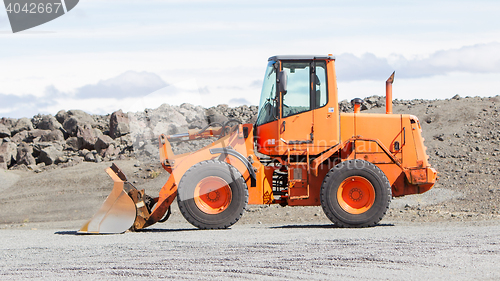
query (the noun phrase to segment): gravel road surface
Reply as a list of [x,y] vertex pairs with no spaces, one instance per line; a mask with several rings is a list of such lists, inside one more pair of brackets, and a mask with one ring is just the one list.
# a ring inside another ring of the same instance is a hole
[[77,222],[71,222],[73,229],[58,228],[51,224],[47,228],[42,224],[27,224],[23,226],[0,230],[0,279],[18,280],[25,278],[56,280],[126,279],[131,280],[144,280],[154,278],[197,280],[356,280],[500,280],[500,220],[478,222],[452,222],[430,223],[386,222],[380,226],[362,229],[343,229],[321,224],[288,224],[282,225],[248,224],[234,225],[230,230],[197,230],[187,223],[165,223],[137,233],[130,232],[118,235],[76,235]]

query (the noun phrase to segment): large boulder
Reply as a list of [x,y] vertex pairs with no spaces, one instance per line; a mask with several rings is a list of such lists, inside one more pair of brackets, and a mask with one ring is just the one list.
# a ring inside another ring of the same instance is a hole
[[0,120],[0,124],[2,124],[6,126],[9,130],[10,131],[13,126],[14,126],[17,121],[17,119],[12,118],[2,117]]
[[178,107],[177,107],[164,104],[155,109],[147,109],[143,112],[140,112],[129,114],[130,126],[131,135],[135,142],[142,139],[145,140],[156,139],[161,134],[165,134],[169,135],[179,133],[183,133],[188,131],[188,124],[184,116],[178,111]]
[[152,132],[155,139],[161,134],[165,134],[170,135],[180,133],[184,133],[188,132],[189,125],[186,120],[183,114],[179,112],[179,107],[164,104],[156,109],[150,110],[146,112],[147,117],[146,120],[150,119],[148,123],[149,128],[152,128]]
[[98,153],[102,156],[101,152],[107,149],[110,145],[114,145],[115,144],[114,140],[110,137],[106,135],[102,135],[98,137],[95,144],[95,148]]
[[40,141],[45,142],[60,142],[64,141],[64,135],[62,131],[57,129],[55,130],[53,130],[48,133],[41,136]]
[[79,149],[84,149],[93,150],[98,137],[103,134],[100,130],[92,128],[86,124],[82,126],[78,126],[77,131],[76,137],[78,138]]
[[24,164],[28,166],[31,165],[35,165],[36,161],[32,154],[33,154],[33,147],[25,143],[20,143],[22,144],[18,145],[17,150],[16,163],[19,165]]
[[93,118],[95,123],[94,123],[93,127],[98,129],[102,132],[109,135],[110,127],[110,114],[106,114],[108,115],[92,115]]
[[6,146],[6,153],[7,151],[6,158],[6,162],[8,166],[15,164],[17,153],[17,144],[9,141],[9,142],[4,141],[1,145]]
[[109,135],[114,139],[130,133],[129,119],[127,114],[123,113],[121,109],[120,110],[113,112],[110,118],[110,122]]
[[120,153],[121,149],[120,148],[112,138],[106,135],[101,135],[103,136],[99,136],[96,142],[95,147],[97,151],[100,156],[106,158],[110,158],[115,155]]
[[77,137],[71,137],[67,139],[66,142],[65,148],[66,150],[77,151],[79,150],[79,142]]
[[38,157],[38,162],[40,163],[44,162],[46,166],[47,165],[57,164],[64,155],[62,151],[62,147],[52,145],[41,149],[40,153]]
[[224,108],[223,106],[219,106],[217,107],[213,107],[206,110],[207,121],[209,124],[216,123],[222,125],[229,120],[229,118],[223,115],[220,107]]
[[12,142],[7,142],[5,141],[0,144],[0,168],[2,169],[6,169],[13,164],[14,164],[16,156],[17,156],[17,146],[16,144]]
[[59,113],[58,111],[55,117],[57,121],[61,124],[63,124],[68,117],[68,113],[64,110],[60,110]]
[[40,139],[51,132],[50,130],[34,129],[32,130],[27,132],[27,137],[25,140],[25,141],[30,142],[36,142],[40,141]]
[[0,123],[0,138],[10,137],[11,135],[11,133],[9,129],[4,124]]
[[25,131],[33,130],[34,128],[32,123],[30,119],[26,118],[20,118],[13,127],[11,131],[11,134],[14,135],[18,133],[18,132]]
[[186,121],[188,124],[188,128],[191,129],[200,129],[205,127],[208,125],[205,114],[205,110],[204,108],[200,106],[196,106],[196,107],[190,104],[186,103],[185,103],[181,105],[180,104],[179,112],[184,116]]
[[54,130],[58,130],[63,127],[62,126],[60,122],[54,116],[50,115],[42,115],[36,127],[39,129],[49,130],[54,131]]
[[67,112],[68,116],[63,123],[63,127],[66,132],[71,136],[77,136],[79,126],[80,127],[90,127],[94,124],[94,120],[91,115],[88,114],[83,111],[79,110],[70,110]]
[[22,131],[14,135],[11,139],[14,142],[18,144],[19,144],[23,142],[28,141],[28,131]]

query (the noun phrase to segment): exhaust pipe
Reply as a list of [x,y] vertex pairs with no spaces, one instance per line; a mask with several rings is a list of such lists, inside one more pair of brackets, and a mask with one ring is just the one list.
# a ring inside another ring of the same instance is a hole
[[392,84],[394,80],[395,71],[394,71],[391,76],[387,79],[386,84],[386,114],[392,114]]

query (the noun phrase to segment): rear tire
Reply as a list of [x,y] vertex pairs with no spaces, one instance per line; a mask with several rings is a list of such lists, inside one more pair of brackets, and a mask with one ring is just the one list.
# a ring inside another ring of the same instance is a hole
[[388,210],[391,199],[391,186],[386,176],[378,167],[371,163],[363,160],[348,160],[337,165],[328,172],[322,184],[321,191],[321,205],[327,217],[336,225],[342,227],[363,227],[374,226],[381,220]]
[[245,182],[240,172],[235,168],[227,163],[216,160],[211,160],[198,163],[194,165],[184,174],[179,183],[178,194],[177,198],[180,211],[186,220],[193,225],[201,229],[222,229],[230,227],[240,219],[248,202],[248,190]]

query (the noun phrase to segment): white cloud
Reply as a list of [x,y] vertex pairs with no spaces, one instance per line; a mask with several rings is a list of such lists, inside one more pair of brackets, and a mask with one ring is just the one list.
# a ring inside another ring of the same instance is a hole
[[251,81],[251,82],[249,86],[251,88],[260,88],[262,86],[263,82],[263,80],[255,80]]
[[81,87],[76,90],[76,98],[98,98],[102,97],[115,98],[119,98],[143,96],[167,86],[167,83],[162,80],[157,74],[146,72],[127,71],[115,77],[106,80],[102,80],[95,84],[87,85]]
[[431,77],[439,75],[446,75],[457,72],[466,73],[500,73],[500,43],[496,42],[485,44],[479,44],[471,46],[466,46],[456,49],[443,50],[437,51],[428,56],[420,58],[407,59],[404,56],[395,54],[386,58],[378,57],[371,53],[367,53],[361,56],[357,56],[347,53],[337,56],[336,64],[338,69],[337,74],[340,81],[380,80],[386,78],[395,70],[399,78],[414,78]]
[[[183,103],[191,103],[197,105],[202,105],[207,98],[199,92],[198,86],[196,80],[189,80],[167,86],[150,93],[143,95],[135,95],[121,96],[103,93],[100,97],[96,96],[80,97],[63,93],[52,86],[47,87],[45,95],[41,97],[29,96],[20,97],[12,95],[4,95],[0,94],[0,114],[11,117],[30,117],[39,113],[53,115],[62,109],[66,110],[73,109],[80,109],[92,114],[107,114],[120,109],[126,112],[133,112],[142,111],[146,108],[155,108],[164,103],[175,105],[179,105]],[[9,105],[4,108],[3,104]]]
[[394,69],[389,64],[386,58],[380,58],[370,53],[366,53],[360,57],[355,56],[351,54],[341,54],[336,59],[336,66],[337,70],[336,73],[339,81],[374,80],[379,80],[391,74]]
[[[153,73],[145,72],[128,71],[115,77],[80,87],[73,91],[69,92],[65,92],[58,89],[53,85],[46,86],[43,94],[38,96],[30,95],[23,95],[19,96],[11,94],[0,94],[0,113],[5,116],[16,117],[30,117],[38,113],[49,114],[54,114],[61,109],[81,109],[90,113],[101,114],[109,113],[120,108],[134,110],[134,111],[141,110],[148,106],[156,108],[159,104],[167,102],[169,96],[181,95],[187,89],[173,86],[169,87],[159,76]],[[154,102],[145,102],[147,95],[158,92],[163,89],[162,96],[157,96]]]
[[247,99],[243,98],[234,98],[229,100],[229,105],[232,106],[248,105],[252,104]]
[[[414,78],[410,79],[398,77],[397,72],[393,86],[393,98],[402,100],[421,99],[443,99],[450,98],[457,94],[463,97],[470,96],[493,96],[500,95],[500,73],[491,73],[487,74],[481,73],[456,73],[440,76]],[[339,101],[345,99],[349,101],[354,98],[363,98],[374,95],[385,96],[385,81],[388,77],[379,81],[363,80],[365,81],[339,81],[338,85]]]
[[52,96],[48,98],[43,98],[31,95],[27,95],[19,96],[8,94],[0,94],[0,112],[1,116],[5,116],[18,118],[23,117],[31,117],[39,112],[43,113],[47,113],[43,111],[39,111],[39,109],[56,104],[55,100],[58,96]]
[[458,49],[445,50],[437,51],[428,57],[421,59],[417,59],[411,60],[401,59],[394,64],[401,69],[403,77],[415,78],[418,77],[425,77],[448,74],[454,72],[479,73],[500,73],[500,43],[494,42],[486,44],[479,44],[471,46],[465,46]]

